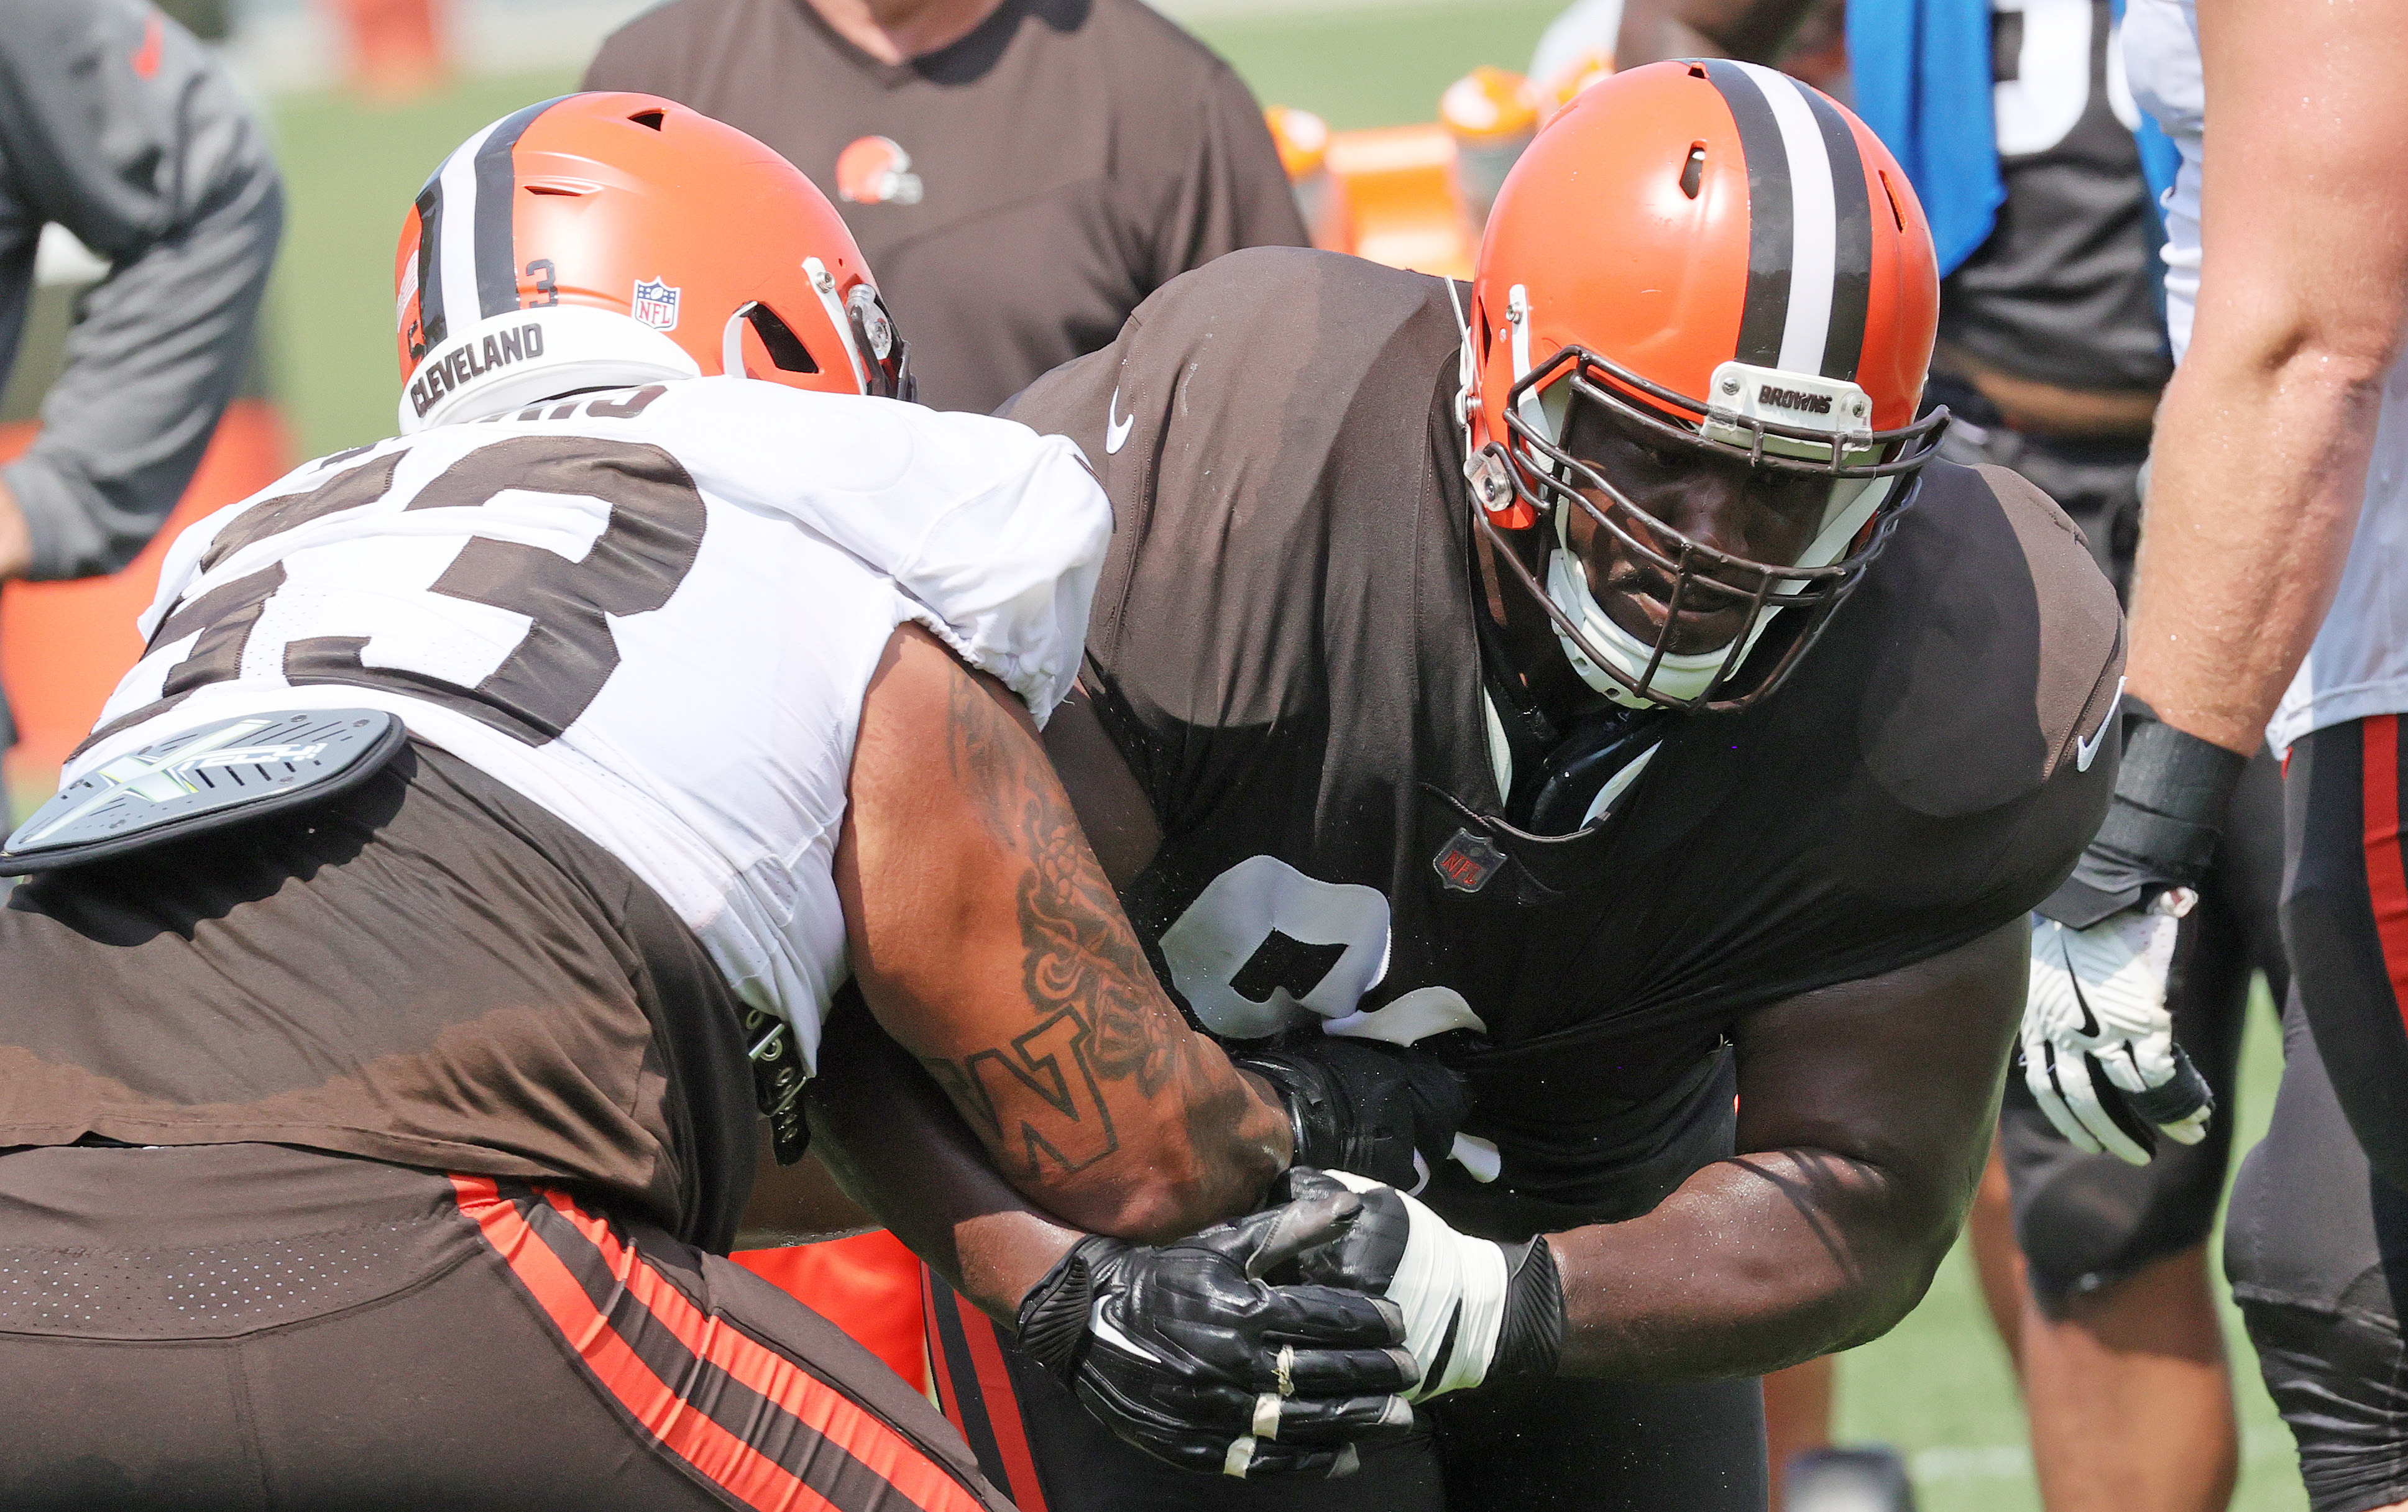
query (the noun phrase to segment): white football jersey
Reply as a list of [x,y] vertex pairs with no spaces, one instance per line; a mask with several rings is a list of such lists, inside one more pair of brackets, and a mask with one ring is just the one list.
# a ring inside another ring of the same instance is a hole
[[1042,720],[1076,676],[1094,582],[1111,535],[1110,506],[1073,444],[1007,421],[716,377],[565,399],[321,459],[179,536],[140,627],[150,644],[103,710],[99,736],[68,765],[64,779],[179,729],[251,711],[370,706],[538,803],[621,858],[693,926],[739,996],[793,1022],[807,1063],[814,1066],[821,1012],[846,975],[844,924],[831,873],[860,708],[875,663],[896,624],[916,620],[1018,693]]
[[[2312,731],[2382,714],[2408,712],[2408,364],[2396,363],[2386,378],[2361,509],[2337,594],[2305,659],[2269,722],[2268,740],[2278,753]],[[2124,26],[2127,65],[2136,101],[2157,120],[2183,154],[2177,179],[2166,196],[2168,324],[2178,362],[2189,345],[2201,266],[2200,215],[2207,110],[2194,0],[2130,0]]]

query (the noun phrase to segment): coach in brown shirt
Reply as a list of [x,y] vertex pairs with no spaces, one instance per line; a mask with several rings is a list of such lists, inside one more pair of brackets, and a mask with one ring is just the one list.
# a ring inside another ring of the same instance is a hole
[[645,91],[682,102],[753,135],[789,158],[839,204],[909,341],[923,401],[942,408],[990,410],[1051,367],[1110,343],[1132,309],[1160,284],[1226,251],[1256,244],[1304,245],[1308,238],[1255,100],[1225,62],[1140,0],[670,0],[611,35],[586,74],[585,88]]

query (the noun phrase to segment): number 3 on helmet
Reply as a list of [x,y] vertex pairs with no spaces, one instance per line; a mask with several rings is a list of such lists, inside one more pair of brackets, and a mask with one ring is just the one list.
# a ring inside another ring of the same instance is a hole
[[[1928,228],[1903,171],[1867,126],[1825,95],[1767,67],[1718,60],[1656,64],[1601,80],[1555,117],[1513,167],[1485,228],[1466,334],[1468,472],[1484,528],[1521,530],[1552,514],[1558,535],[1543,583],[1509,550],[1498,555],[1546,606],[1571,663],[1594,688],[1625,703],[1719,709],[1744,706],[1776,688],[1878,549],[1946,421],[1945,411],[1915,420],[1937,326],[1938,278]],[[1758,563],[1719,551],[1636,509],[1605,478],[1561,449],[1563,423],[1574,395],[1626,417],[1668,449],[1734,459],[1768,472],[1828,476],[1833,483],[1820,529],[1797,563]],[[1565,522],[1576,506],[1672,584],[1674,606],[1748,606],[1744,628],[1727,647],[1685,656],[1671,650],[1672,614],[1653,641],[1628,633],[1598,607],[1570,549]],[[1764,657],[1749,657],[1776,614],[1792,616]]]
[[404,387],[399,417],[404,435],[436,424],[485,418],[562,392],[726,373],[836,393],[911,397],[904,347],[852,235],[824,195],[782,157],[747,135],[691,109],[647,94],[573,93],[519,110],[468,137],[429,178],[405,220],[395,266],[397,335]]

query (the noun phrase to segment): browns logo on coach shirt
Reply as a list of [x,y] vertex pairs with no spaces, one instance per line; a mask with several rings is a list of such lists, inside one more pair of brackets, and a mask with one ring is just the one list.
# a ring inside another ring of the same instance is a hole
[[1227,251],[1254,245],[1305,245],[1307,235],[1255,100],[1224,62],[1140,0],[1010,0],[958,42],[900,64],[882,64],[838,36],[805,0],[672,0],[614,33],[588,70],[583,87],[660,93],[735,125],[779,150],[837,201],[910,344],[923,401],[941,408],[990,410],[1047,370],[1111,341],[1128,314],[1157,286]]

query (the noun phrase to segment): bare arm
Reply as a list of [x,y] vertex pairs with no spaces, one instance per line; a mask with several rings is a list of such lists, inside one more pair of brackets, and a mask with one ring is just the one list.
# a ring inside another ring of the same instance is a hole
[[2383,7],[2286,6],[2265,0],[2200,0],[2198,12],[2212,131],[2202,186],[2202,266],[2194,337],[2159,412],[2146,533],[2135,592],[2129,686],[2170,724],[2244,755],[2256,750],[2275,704],[2305,655],[2337,588],[2359,510],[2384,376],[2397,355],[2408,298],[2408,202],[2398,193],[2408,140],[2408,12]]
[[[1158,850],[1162,835],[1142,791],[1100,722],[1085,689],[1078,687],[1054,711],[1041,736],[1048,757],[1068,790],[1082,829],[1114,890],[1125,889]],[[741,1223],[738,1248],[757,1248],[810,1242],[881,1226],[882,1220],[853,1197],[830,1169],[843,1155],[824,1141],[791,1167],[775,1163],[765,1121],[761,1130],[754,1188]],[[863,1098],[874,1108],[886,1096],[908,1102],[915,1094],[934,1092],[934,1085],[919,1071],[902,1078],[917,1087],[886,1086],[910,1061],[884,1034],[853,1026],[849,1050],[822,1061],[839,1069],[835,1081],[824,1077],[812,1087],[824,1110]],[[918,1161],[942,1162],[965,1147],[974,1152],[980,1148],[957,1117],[947,1117],[926,1150],[903,1162],[907,1171]],[[852,1188],[862,1191],[869,1180],[853,1166]],[[0,511],[0,560],[5,560],[5,513]],[[848,1129],[867,1127],[866,1119],[838,1120]],[[1020,1293],[988,1300],[1010,1308]],[[955,1277],[955,1289],[979,1300]]]
[[2027,930],[2020,921],[1942,956],[1884,976],[1808,994],[1751,1015],[1740,1028],[1740,1154],[1704,1168],[1646,1217],[1553,1235],[1568,1322],[1559,1366],[1561,1374],[1670,1380],[1758,1375],[1883,1334],[1919,1301],[1961,1224],[1988,1147],[2009,1045],[2023,1004]]
[[[1961,1223],[1988,1146],[2008,1046],[2022,1005],[2026,953],[2020,922],[1928,963],[1784,1003],[1750,1017],[1740,1033],[1742,1155],[1707,1166],[1645,1218],[1553,1235],[1568,1323],[1559,1369],[1566,1374],[1673,1380],[1758,1374],[1880,1335],[1918,1302]],[[858,1024],[841,1031],[847,1076],[824,1077],[808,1093],[818,1144],[849,1189],[980,1307],[1009,1323],[1023,1295],[1076,1237],[1032,1209],[986,1170],[961,1121],[904,1110],[945,1109],[905,1057],[876,1053]]]
[[[1190,1029],[1158,986],[1019,703],[989,679],[973,678],[927,633],[909,625],[893,636],[866,697],[836,867],[855,979],[877,1021],[933,1076],[1010,1184],[1041,1208],[1083,1229],[1132,1239],[1174,1236],[1251,1205],[1289,1157],[1286,1112],[1264,1085],[1237,1072],[1216,1044]],[[831,1055],[828,1075],[847,1074]]]
[[0,582],[22,577],[32,563],[32,544],[26,522],[22,510],[4,481],[0,481]]
[[809,1084],[804,1099],[813,1135],[813,1149],[847,1191],[975,1305],[1010,1328],[1025,1295],[1083,1234],[1036,1209],[1000,1177],[982,1142],[926,1073],[865,1013],[840,1008],[829,1020],[824,1051],[832,1069]]

